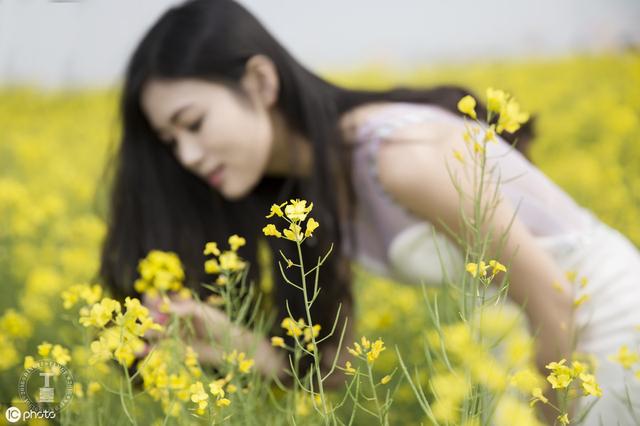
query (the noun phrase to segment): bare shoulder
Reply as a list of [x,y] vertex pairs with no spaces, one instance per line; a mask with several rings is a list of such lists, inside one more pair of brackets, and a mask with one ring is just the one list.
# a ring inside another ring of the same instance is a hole
[[449,215],[456,215],[460,205],[459,195],[452,180],[452,175],[464,175],[464,165],[455,159],[453,154],[456,150],[461,153],[467,152],[463,137],[464,123],[431,120],[401,127],[388,136],[386,141],[377,152],[378,175],[382,186],[392,197],[413,213],[430,221]]

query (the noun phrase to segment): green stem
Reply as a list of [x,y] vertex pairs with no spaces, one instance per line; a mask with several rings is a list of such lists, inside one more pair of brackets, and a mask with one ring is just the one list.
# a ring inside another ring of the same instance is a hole
[[371,366],[369,362],[367,362],[368,375],[369,381],[372,391],[373,397],[375,401],[377,411],[379,420],[381,425],[387,425],[386,417],[382,411],[378,398],[376,390],[376,386],[373,379],[373,372]]
[[309,300],[306,283],[306,275],[304,269],[304,263],[301,248],[301,241],[296,241],[299,260],[300,268],[305,309],[308,324],[307,325],[311,331],[311,341],[313,345],[313,352],[315,371],[318,384],[318,391],[321,398],[323,413],[322,413],[325,424],[329,424],[329,420],[325,414],[328,412],[326,399],[323,388],[322,375],[320,368],[320,360],[318,353],[315,337],[313,331],[313,324],[310,309]]

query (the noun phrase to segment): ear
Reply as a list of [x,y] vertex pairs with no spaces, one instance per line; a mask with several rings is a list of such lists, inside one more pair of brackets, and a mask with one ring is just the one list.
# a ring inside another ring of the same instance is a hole
[[279,89],[279,79],[275,65],[272,60],[265,55],[260,54],[256,54],[249,59],[245,65],[245,72],[241,80],[240,84],[251,96],[259,101],[264,107],[273,107],[277,101]]

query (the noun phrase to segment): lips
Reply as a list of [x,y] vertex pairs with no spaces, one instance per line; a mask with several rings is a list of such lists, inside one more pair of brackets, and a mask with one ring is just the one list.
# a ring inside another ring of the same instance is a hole
[[222,183],[223,174],[224,170],[224,166],[220,165],[207,175],[207,180],[209,184],[217,188],[219,188]]

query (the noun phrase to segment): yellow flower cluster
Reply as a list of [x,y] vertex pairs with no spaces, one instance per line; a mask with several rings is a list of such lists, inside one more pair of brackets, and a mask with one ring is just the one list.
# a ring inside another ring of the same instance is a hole
[[167,292],[172,291],[176,292],[182,289],[185,276],[181,262],[176,253],[157,250],[151,250],[146,257],[139,262],[138,271],[141,277],[134,282],[134,289],[140,294],[145,293],[152,297],[156,297]]
[[33,326],[30,320],[25,316],[10,307],[0,318],[0,333],[16,338],[29,338],[33,332]]
[[206,272],[210,274],[220,274],[216,281],[217,285],[224,285],[228,284],[230,276],[236,273],[240,273],[246,268],[246,263],[237,253],[238,249],[246,244],[246,239],[235,234],[229,237],[228,242],[230,249],[223,252],[222,253],[215,242],[208,242],[205,246],[204,255],[214,255],[214,258],[206,260],[204,267]]
[[[300,243],[307,238],[311,237],[314,231],[318,228],[319,224],[314,218],[309,218],[306,223],[306,228],[303,234],[302,229],[302,222],[304,222],[313,207],[313,203],[307,206],[307,200],[291,199],[289,203],[275,204],[271,205],[270,214],[265,217],[270,218],[274,216],[282,218],[288,222],[289,226],[281,231],[273,224],[267,224],[262,230],[265,236],[271,236],[279,238],[283,237],[289,240]],[[284,213],[282,209],[284,206]]]
[[588,365],[579,361],[573,361],[571,366],[565,365],[566,359],[562,359],[561,361],[549,363],[546,368],[552,371],[546,379],[551,384],[553,389],[561,389],[568,388],[574,379],[579,379],[584,395],[602,396],[602,391],[596,381],[594,375],[589,373],[589,369]]
[[94,304],[100,300],[102,296],[102,287],[97,284],[92,285],[86,284],[76,284],[61,293],[61,297],[63,301],[63,305],[64,309],[70,309],[77,304],[81,300],[90,305]]
[[238,371],[242,374],[248,374],[251,370],[254,364],[254,359],[248,358],[244,352],[239,352],[235,349],[229,354],[225,354],[224,358],[227,363],[237,368]]
[[[50,358],[59,364],[65,366],[72,360],[68,349],[58,344],[53,345],[45,340],[38,347],[38,355],[43,359]],[[35,366],[37,362],[33,356],[26,356],[23,365],[25,369],[29,369]]]
[[[640,367],[640,351],[634,352],[630,350],[628,345],[624,344],[619,348],[617,353],[608,357],[612,361],[620,364],[623,368],[628,370],[633,368],[634,365],[638,364],[638,367]],[[640,368],[635,372],[636,377],[640,380]]]
[[[475,278],[480,275],[482,281],[486,281],[486,283],[490,283],[496,275],[500,272],[505,272],[507,271],[506,267],[496,260],[490,260],[488,264],[483,261],[476,263],[471,262],[466,264],[466,271]],[[487,276],[487,270],[491,267],[491,275]]]
[[353,348],[347,347],[348,352],[352,355],[361,359],[366,359],[367,363],[371,366],[378,359],[382,351],[386,350],[383,340],[379,338],[372,342],[366,338],[367,337],[362,336],[360,342],[354,342]]
[[[99,329],[99,338],[90,344],[93,355],[89,360],[90,364],[113,358],[121,364],[128,367],[134,362],[135,353],[144,349],[144,343],[141,338],[148,330],[162,331],[163,327],[152,320],[149,316],[149,310],[140,303],[139,299],[127,297],[125,301],[125,312],[121,313],[121,306],[119,302],[109,298],[104,298],[90,307],[83,307],[80,311],[80,323],[86,327],[93,327]],[[113,326],[108,326],[110,322]]]
[[[498,120],[497,127],[490,129],[491,134],[485,136],[486,141],[496,138],[494,132],[501,133],[505,130],[510,133],[516,132],[523,124],[529,120],[529,114],[520,110],[520,106],[511,95],[503,91],[489,87],[486,91],[488,114],[487,121],[490,121],[493,114],[498,114]],[[475,109],[477,102],[471,95],[465,95],[457,104],[458,110],[476,120],[477,116]]]
[[443,346],[451,363],[455,362],[462,370],[469,372],[473,382],[481,385],[494,392],[502,392],[510,382],[505,363],[496,359],[486,347],[474,339],[469,324],[461,322],[443,325],[440,330],[432,330],[427,335],[427,340],[430,348],[439,351]]
[[[225,397],[226,393],[223,386],[227,385],[227,392],[232,393],[236,390],[233,384],[226,384],[230,381],[226,378],[215,380],[209,383],[209,390],[210,392],[216,400],[215,402],[216,406],[220,408],[229,406],[232,402],[227,398]],[[203,383],[200,380],[190,386],[191,401],[198,405],[196,413],[203,416],[208,405],[209,395],[204,389]]]
[[430,384],[437,398],[432,408],[434,416],[438,421],[445,423],[459,423],[459,406],[470,390],[470,383],[464,376],[455,372],[444,372],[431,377]]
[[[196,354],[191,346],[187,346],[182,351],[182,345],[178,346],[176,342],[166,341],[158,346],[142,360],[138,361],[137,368],[142,378],[144,389],[155,401],[159,401],[165,414],[175,417],[179,416],[182,408],[180,404],[175,403],[175,401],[188,402],[191,396],[190,387],[202,374]],[[183,352],[182,362],[175,362],[176,354]]]
[[[314,350],[313,340],[317,338],[321,329],[321,325],[317,324],[311,326],[306,324],[303,318],[301,318],[296,321],[289,317],[285,317],[281,322],[281,327],[286,330],[288,336],[293,336],[297,341],[298,337],[302,336],[302,343],[306,343],[306,348],[309,352]],[[278,336],[273,336],[271,340],[273,346],[286,348],[284,339]]]

